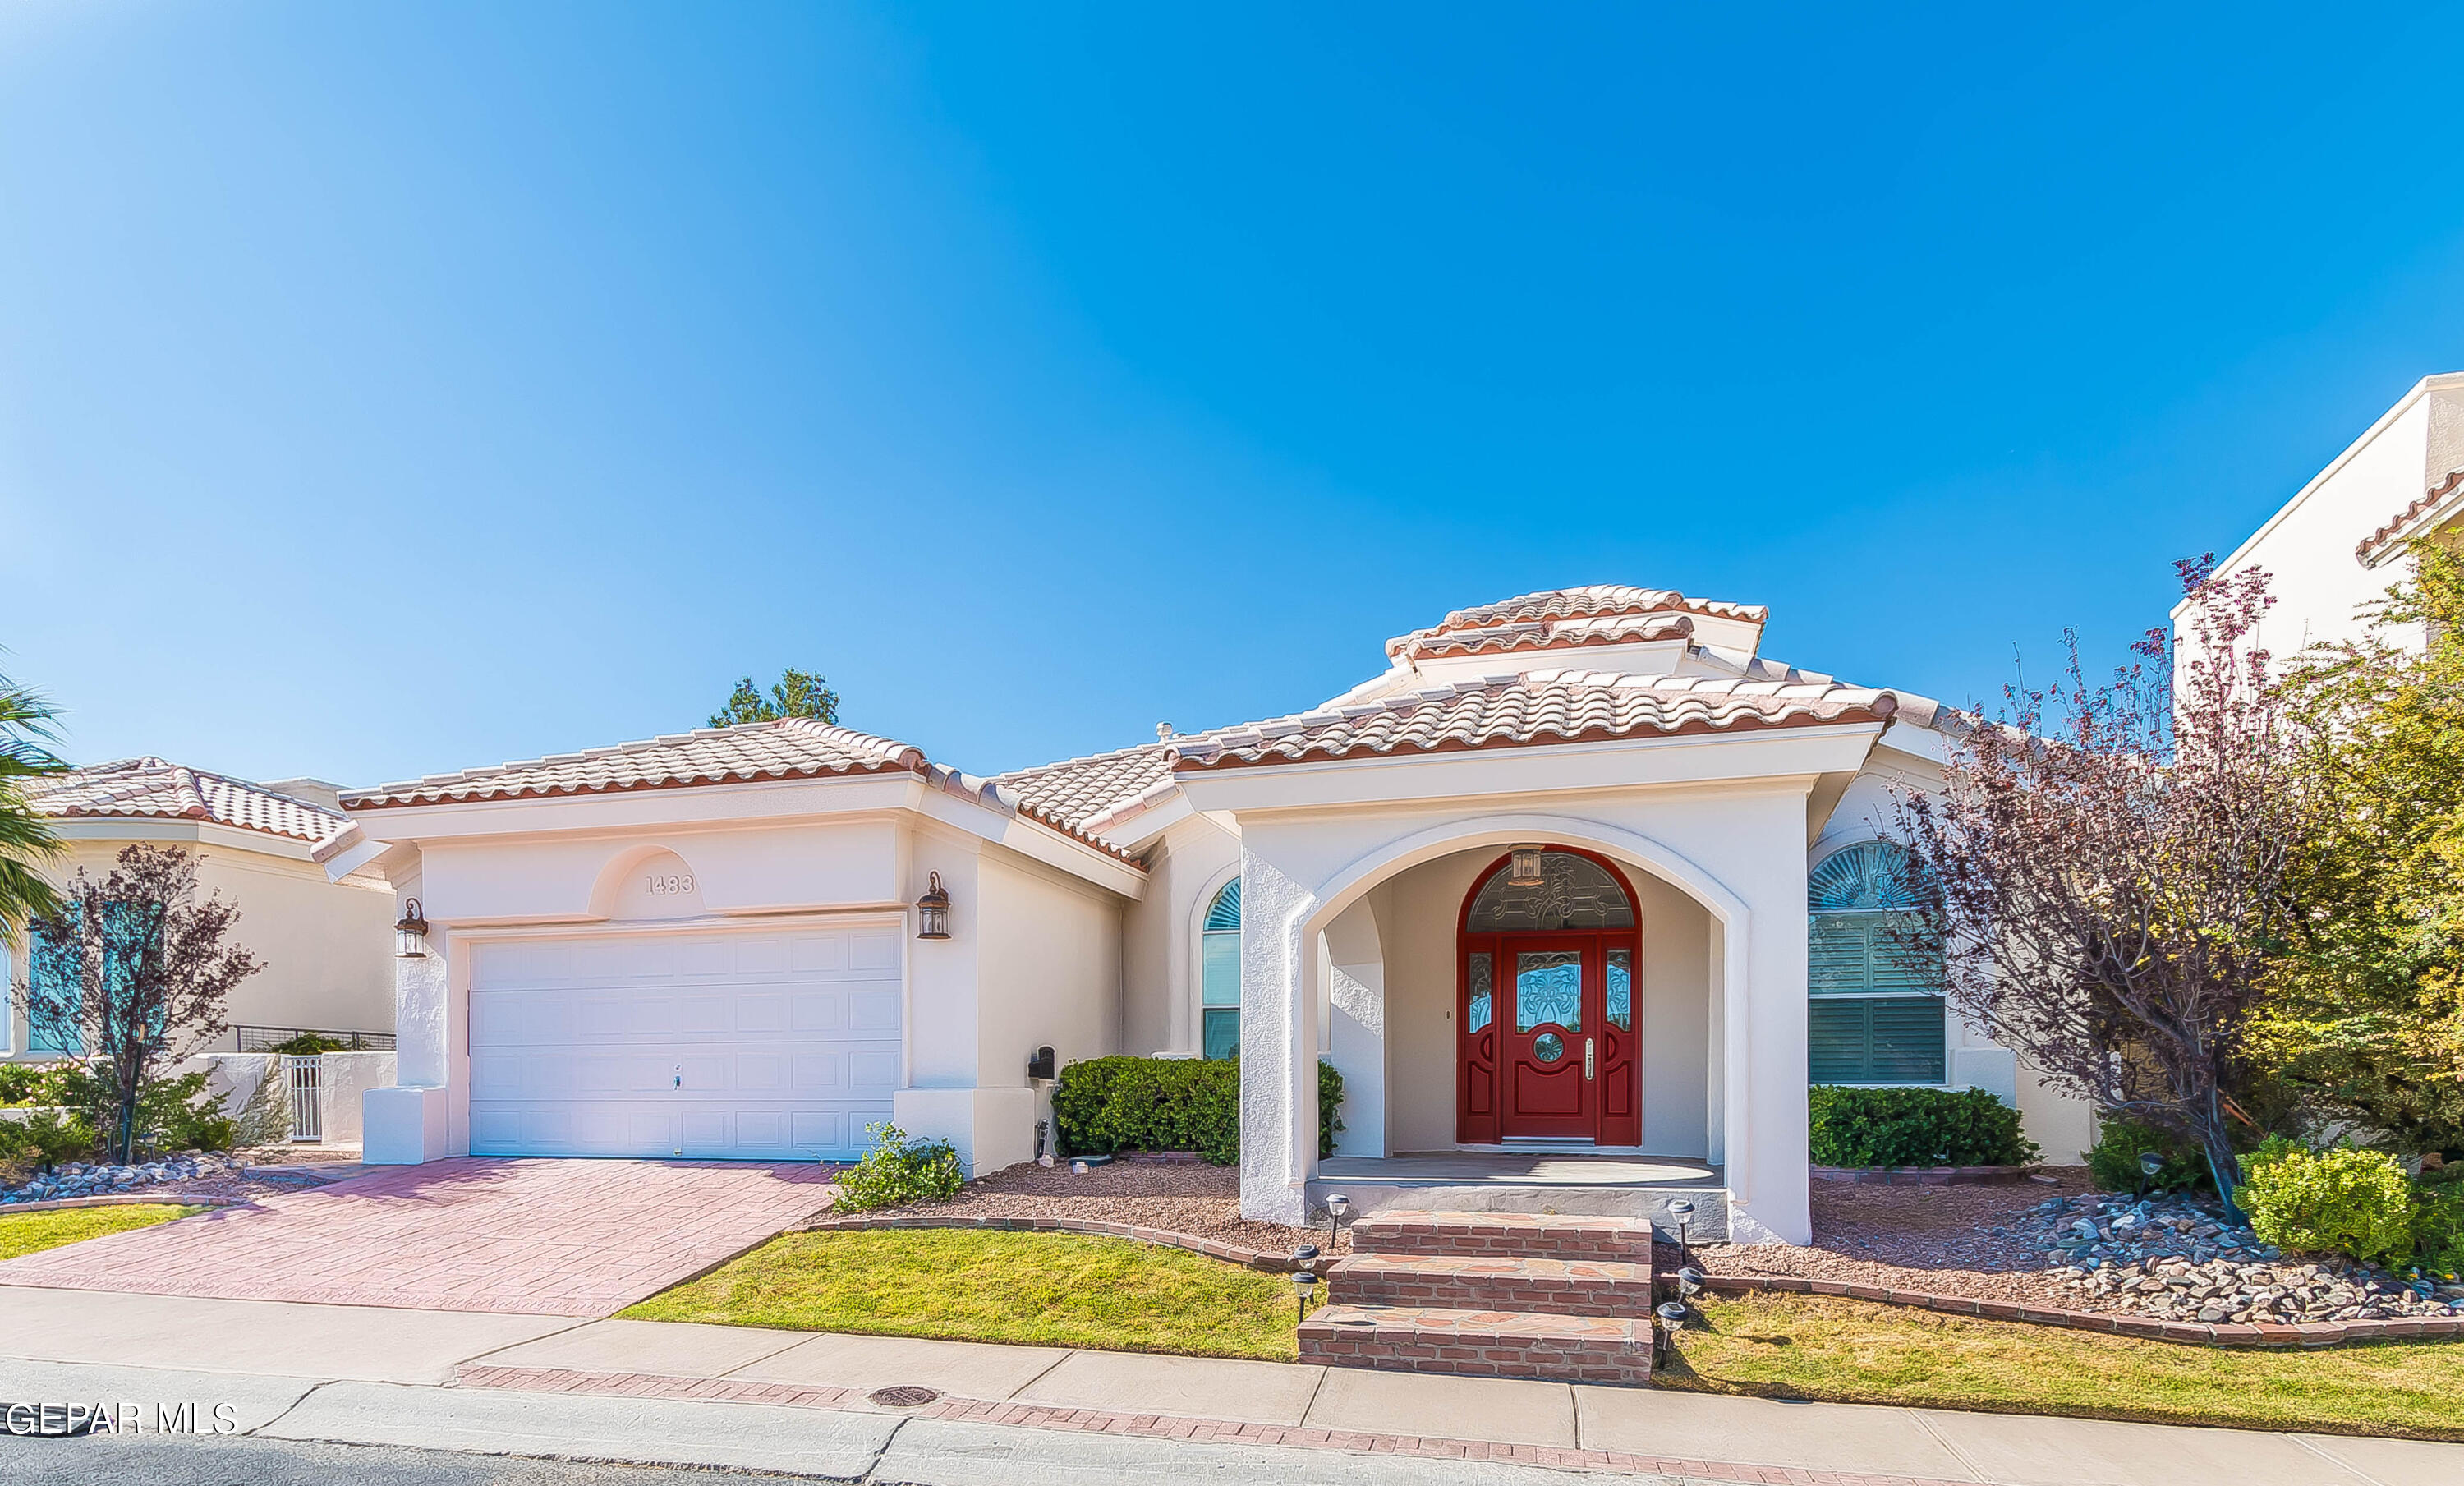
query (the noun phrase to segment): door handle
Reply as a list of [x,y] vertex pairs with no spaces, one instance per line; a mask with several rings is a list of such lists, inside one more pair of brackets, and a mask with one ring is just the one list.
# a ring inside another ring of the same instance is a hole
[[681,1065],[677,1065],[674,1074],[674,1087],[681,1089],[682,1083]]
[[1595,1039],[1587,1037],[1585,1041],[1585,1075],[1587,1081],[1595,1078]]

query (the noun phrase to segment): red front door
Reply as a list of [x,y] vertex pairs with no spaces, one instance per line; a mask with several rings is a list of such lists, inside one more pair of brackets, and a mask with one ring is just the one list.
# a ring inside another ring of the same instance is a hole
[[[1641,1143],[1636,992],[1640,939],[1631,906],[1631,890],[1604,865],[1590,857],[1596,881],[1571,885],[1593,896],[1525,910],[1522,924],[1495,921],[1504,915],[1476,911],[1504,877],[1506,860],[1493,863],[1488,885],[1467,896],[1460,940],[1458,1140],[1467,1144],[1489,1144],[1520,1139],[1586,1142],[1628,1147]],[[1587,925],[1566,923],[1578,910],[1595,920]]]
[[1555,936],[1502,939],[1499,953],[1503,983],[1500,1011],[1501,1138],[1596,1139],[1596,1039],[1601,1014],[1601,963],[1596,938]]

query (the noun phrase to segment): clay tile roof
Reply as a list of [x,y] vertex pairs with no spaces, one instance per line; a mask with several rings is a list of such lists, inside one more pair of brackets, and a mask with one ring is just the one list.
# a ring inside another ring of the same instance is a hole
[[1892,693],[1846,686],[1823,677],[1639,676],[1573,670],[1552,670],[1423,688],[1419,692],[1225,730],[1199,739],[1176,741],[1176,769],[1183,770],[1680,735],[1886,721],[1898,707]]
[[925,756],[913,745],[804,719],[708,729],[441,775],[345,793],[344,804],[353,810],[385,808],[898,771],[925,773]]
[[786,719],[693,732],[441,775],[344,793],[343,804],[353,810],[729,784],[902,772],[915,774],[934,787],[999,810],[1008,810],[1119,859],[1129,860],[1120,849],[1017,791],[928,761],[920,749],[907,743],[805,719]]
[[1156,742],[1096,755],[1070,759],[996,776],[996,782],[1016,792],[1024,806],[1078,828],[1170,780],[1172,743]]
[[319,844],[340,833],[348,824],[341,814],[314,803],[278,793],[251,782],[185,766],[156,757],[140,757],[87,766],[27,781],[23,791],[37,813],[51,816],[184,819],[202,821]]
[[2421,517],[2464,487],[2464,469],[2448,474],[2438,484],[2430,488],[2356,546],[2355,556],[2367,566]]
[[1767,608],[1692,598],[1676,591],[1617,585],[1596,585],[1536,592],[1449,613],[1437,625],[1390,640],[1386,653],[1396,657],[1592,645],[1680,636],[1692,631],[1655,627],[1645,621],[1654,616],[1713,616],[1761,624],[1769,617]]

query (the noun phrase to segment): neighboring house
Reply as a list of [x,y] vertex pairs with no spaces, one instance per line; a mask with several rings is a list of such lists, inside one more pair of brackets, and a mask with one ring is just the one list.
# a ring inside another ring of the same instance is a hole
[[2419,535],[2453,540],[2464,530],[2464,372],[2426,376],[2219,565],[2221,574],[2255,567],[2269,572],[2276,604],[2259,625],[2259,640],[2277,656],[2290,658],[2310,645],[2359,638],[2367,624],[2363,611],[2410,569],[2403,543]]
[[[257,1040],[304,1029],[388,1034],[393,1027],[394,907],[390,884],[372,873],[331,879],[312,854],[346,828],[333,786],[308,779],[258,785],[149,757],[82,767],[30,782],[25,792],[69,851],[46,875],[63,884],[81,869],[98,880],[109,874],[121,850],[137,841],[186,848],[197,854],[199,894],[218,892],[241,910],[231,940],[252,951],[266,966],[232,991],[226,1016],[236,1030],[220,1042],[223,1050],[235,1050],[242,1026]],[[0,1025],[0,1054],[47,1058],[65,1052],[27,1021],[21,997],[13,996]],[[20,986],[29,966],[0,946],[0,982]]]
[[[1893,785],[1927,787],[1945,754],[1933,703],[1799,671],[1759,656],[1764,609],[1609,585],[1529,595],[1459,612],[1389,643],[1384,673],[1311,711],[983,779],[931,762],[912,745],[800,720],[696,732],[346,793],[351,828],[318,853],[332,873],[379,870],[424,906],[425,954],[398,961],[402,1085],[367,1096],[369,1158],[407,1163],[451,1155],[851,1156],[876,1120],[952,1141],[975,1172],[1030,1159],[1046,1105],[1028,1067],[1041,1046],[1067,1061],[1116,1052],[1242,1058],[1243,1209],[1263,1219],[1301,1220],[1317,1163],[1314,1063],[1326,1057],[1346,1078],[1340,1155],[1488,1149],[1638,1151],[1716,1164],[1738,1235],[1808,1240],[1808,1079],[1992,1089],[2058,1160],[2086,1143],[2088,1119],[1956,1020],[1880,943],[1894,881],[1878,830]],[[947,938],[919,904],[947,893]]]

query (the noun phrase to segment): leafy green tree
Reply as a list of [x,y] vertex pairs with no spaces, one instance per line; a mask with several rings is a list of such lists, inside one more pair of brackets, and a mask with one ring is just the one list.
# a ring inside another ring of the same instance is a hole
[[2270,965],[2267,1001],[2252,1028],[2252,1048],[2318,1105],[2383,1132],[2405,1149],[2464,1154],[2464,560],[2433,543],[2414,542],[2415,577],[2392,587],[2362,640],[2314,651],[2290,672],[2286,683],[2305,723],[2305,770],[2328,804],[2320,830],[2296,854],[2294,888],[2305,910],[2293,920],[2289,945]]
[[788,718],[804,718],[834,725],[838,722],[839,697],[821,675],[787,669],[765,697],[750,676],[742,678],[721,711],[711,717],[707,725],[716,727],[774,721]]
[[0,676],[0,944],[14,944],[15,925],[33,917],[57,910],[57,895],[40,873],[41,865],[57,859],[63,849],[45,818],[34,811],[25,788],[31,781],[62,771],[65,766],[45,745],[55,738],[52,709],[39,697]]

